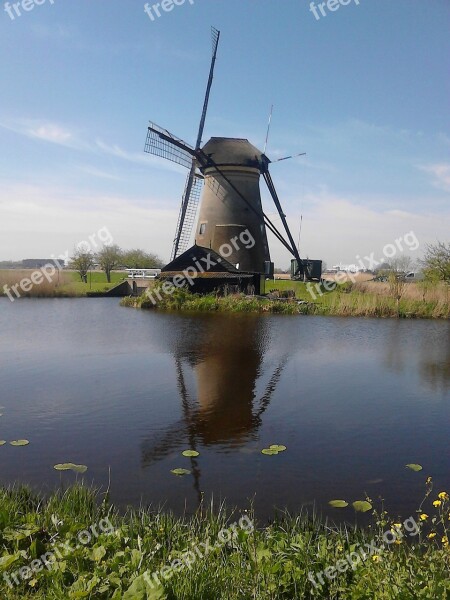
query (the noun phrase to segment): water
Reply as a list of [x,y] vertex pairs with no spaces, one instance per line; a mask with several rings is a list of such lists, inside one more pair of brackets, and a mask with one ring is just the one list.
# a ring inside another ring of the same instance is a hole
[[[0,298],[0,413],[0,440],[30,439],[29,447],[0,447],[0,483],[26,482],[43,492],[75,479],[75,474],[54,472],[53,465],[64,461],[88,465],[85,480],[106,488],[110,474],[112,499],[121,505],[162,504],[178,512],[195,509],[202,494],[246,507],[250,498],[261,517],[269,517],[275,507],[297,510],[303,505],[314,505],[327,513],[329,499],[363,500],[365,491],[374,499],[382,495],[391,512],[406,517],[415,512],[423,494],[425,476],[432,475],[438,488],[450,490],[449,458],[450,388],[450,324],[446,322],[286,316],[164,314],[121,308],[116,299],[70,299],[9,301]],[[277,456],[261,456],[261,449],[272,444],[285,444],[289,450]],[[174,477],[169,470],[179,467],[189,468],[193,473],[183,478]],[[185,459],[180,453],[189,447],[200,451],[199,459]],[[416,474],[404,468],[407,463],[422,463],[424,471]]]

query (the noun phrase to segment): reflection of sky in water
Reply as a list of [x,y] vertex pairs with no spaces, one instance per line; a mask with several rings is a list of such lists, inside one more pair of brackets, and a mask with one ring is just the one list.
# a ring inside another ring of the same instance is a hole
[[[53,464],[66,461],[88,464],[87,480],[105,484],[110,466],[113,497],[120,502],[163,502],[176,509],[195,506],[200,491],[228,498],[231,504],[242,503],[255,494],[256,508],[268,515],[273,505],[296,508],[303,502],[316,502],[322,507],[332,497],[360,498],[364,493],[383,494],[397,511],[412,511],[421,497],[424,476],[405,471],[404,464],[418,461],[443,487],[450,487],[448,471],[448,428],[450,412],[450,327],[449,322],[239,315],[206,315],[184,316],[121,309],[115,299],[84,300],[0,301],[0,351],[1,403],[4,407],[0,423],[2,439],[30,438],[30,447],[19,449],[6,446],[0,449],[2,483],[19,479],[40,487],[53,487],[62,477],[51,470]],[[260,449],[273,443],[287,444],[288,451],[276,457],[262,457]],[[181,479],[171,477],[170,468],[192,467],[193,476]],[[180,457],[181,450],[194,446],[202,455],[194,461]]]

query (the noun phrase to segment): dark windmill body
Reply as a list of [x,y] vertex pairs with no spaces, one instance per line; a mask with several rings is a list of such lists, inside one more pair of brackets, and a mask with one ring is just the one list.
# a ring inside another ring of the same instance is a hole
[[[189,169],[187,180],[180,210],[170,263],[162,271],[161,277],[169,279],[194,266],[191,261],[199,252],[212,251],[227,260],[227,275],[221,275],[225,270],[211,268],[199,273],[192,286],[194,291],[229,288],[229,279],[239,280],[232,286],[246,292],[261,293],[264,289],[261,281],[273,275],[273,264],[271,263],[266,229],[270,230],[283,245],[295,258],[294,278],[303,278],[307,271],[293,239],[269,172],[270,159],[246,139],[213,137],[202,147],[202,139],[217,54],[220,32],[212,28],[213,55],[203,110],[195,148],[154,124],[149,124],[145,152],[168,159]],[[284,227],[284,236],[263,211],[260,188],[261,175],[265,180]],[[194,225],[194,246],[187,252]],[[199,284],[199,279],[209,279],[208,285]],[[253,276],[250,291],[248,283],[249,275]]]

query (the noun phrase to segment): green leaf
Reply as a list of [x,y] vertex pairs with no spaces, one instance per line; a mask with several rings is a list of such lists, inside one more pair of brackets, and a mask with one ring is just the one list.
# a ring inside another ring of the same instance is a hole
[[83,473],[87,471],[88,467],[84,465],[77,465],[73,463],[65,463],[61,464],[58,464],[54,465],[54,469],[58,471],[64,471],[71,470],[78,473]]
[[372,505],[369,502],[365,501],[356,501],[352,503],[354,508],[357,512],[362,512],[364,513],[372,509]]
[[12,441],[11,440],[10,445],[15,446],[25,446],[29,444],[30,443],[28,440],[22,439],[24,440],[20,440]]
[[95,547],[93,549],[91,555],[91,559],[94,561],[99,563],[103,559],[106,554],[106,550],[104,546],[102,544],[101,546]]
[[4,571],[8,569],[14,563],[21,558],[21,553],[17,553],[13,555],[8,554],[1,557],[0,558],[0,571]]
[[413,471],[418,472],[422,470],[423,468],[421,465],[412,463],[413,464],[407,464],[406,467]]
[[336,508],[344,508],[348,506],[348,502],[347,502],[344,500],[333,500],[328,503],[328,504],[333,507]]
[[279,451],[275,449],[270,448],[266,448],[261,451],[261,454],[271,456],[279,454]]
[[287,447],[283,445],[271,445],[269,449],[274,450],[275,450],[278,452],[282,452],[288,449],[287,448]]
[[182,452],[182,455],[185,457],[197,457],[200,455],[199,452],[198,452],[194,450],[186,450]]
[[167,598],[166,594],[163,587],[158,585],[156,588],[147,584],[143,574],[134,580],[126,592],[122,595],[122,600],[163,600]]
[[6,444],[7,442],[4,440],[0,440],[0,446],[2,446]]
[[179,468],[171,470],[171,473],[178,476],[182,476],[187,475],[191,473],[189,470],[181,468]]

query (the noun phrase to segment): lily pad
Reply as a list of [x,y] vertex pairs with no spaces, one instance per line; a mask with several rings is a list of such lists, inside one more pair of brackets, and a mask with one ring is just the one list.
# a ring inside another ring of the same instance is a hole
[[6,444],[7,442],[4,440],[0,440],[0,446],[2,446]]
[[25,446],[29,444],[30,443],[28,440],[22,439],[24,440],[20,440],[12,441],[11,440],[10,445],[15,446]]
[[344,508],[348,506],[348,502],[347,502],[344,500],[333,500],[328,502],[329,505],[335,508]]
[[182,452],[182,455],[185,457],[197,457],[201,454],[200,453],[194,450],[186,450]]
[[181,468],[178,468],[171,470],[171,473],[177,476],[181,476],[188,475],[192,472],[191,471],[186,469]]
[[360,512],[364,513],[369,511],[372,509],[372,505],[369,502],[365,501],[357,501],[353,502],[353,504],[354,509],[358,512]]
[[279,454],[279,451],[275,449],[271,448],[266,448],[262,450],[261,453],[265,455],[269,455],[270,456]]
[[421,465],[412,463],[413,464],[407,464],[406,467],[413,471],[418,472],[422,470],[423,468]]
[[288,449],[287,448],[287,447],[283,445],[271,445],[270,448],[271,450],[275,450],[278,452],[282,452]]
[[65,463],[61,464],[58,464],[54,465],[54,469],[58,471],[66,471],[71,470],[78,473],[83,473],[87,471],[88,467],[84,465],[77,465],[73,463]]

